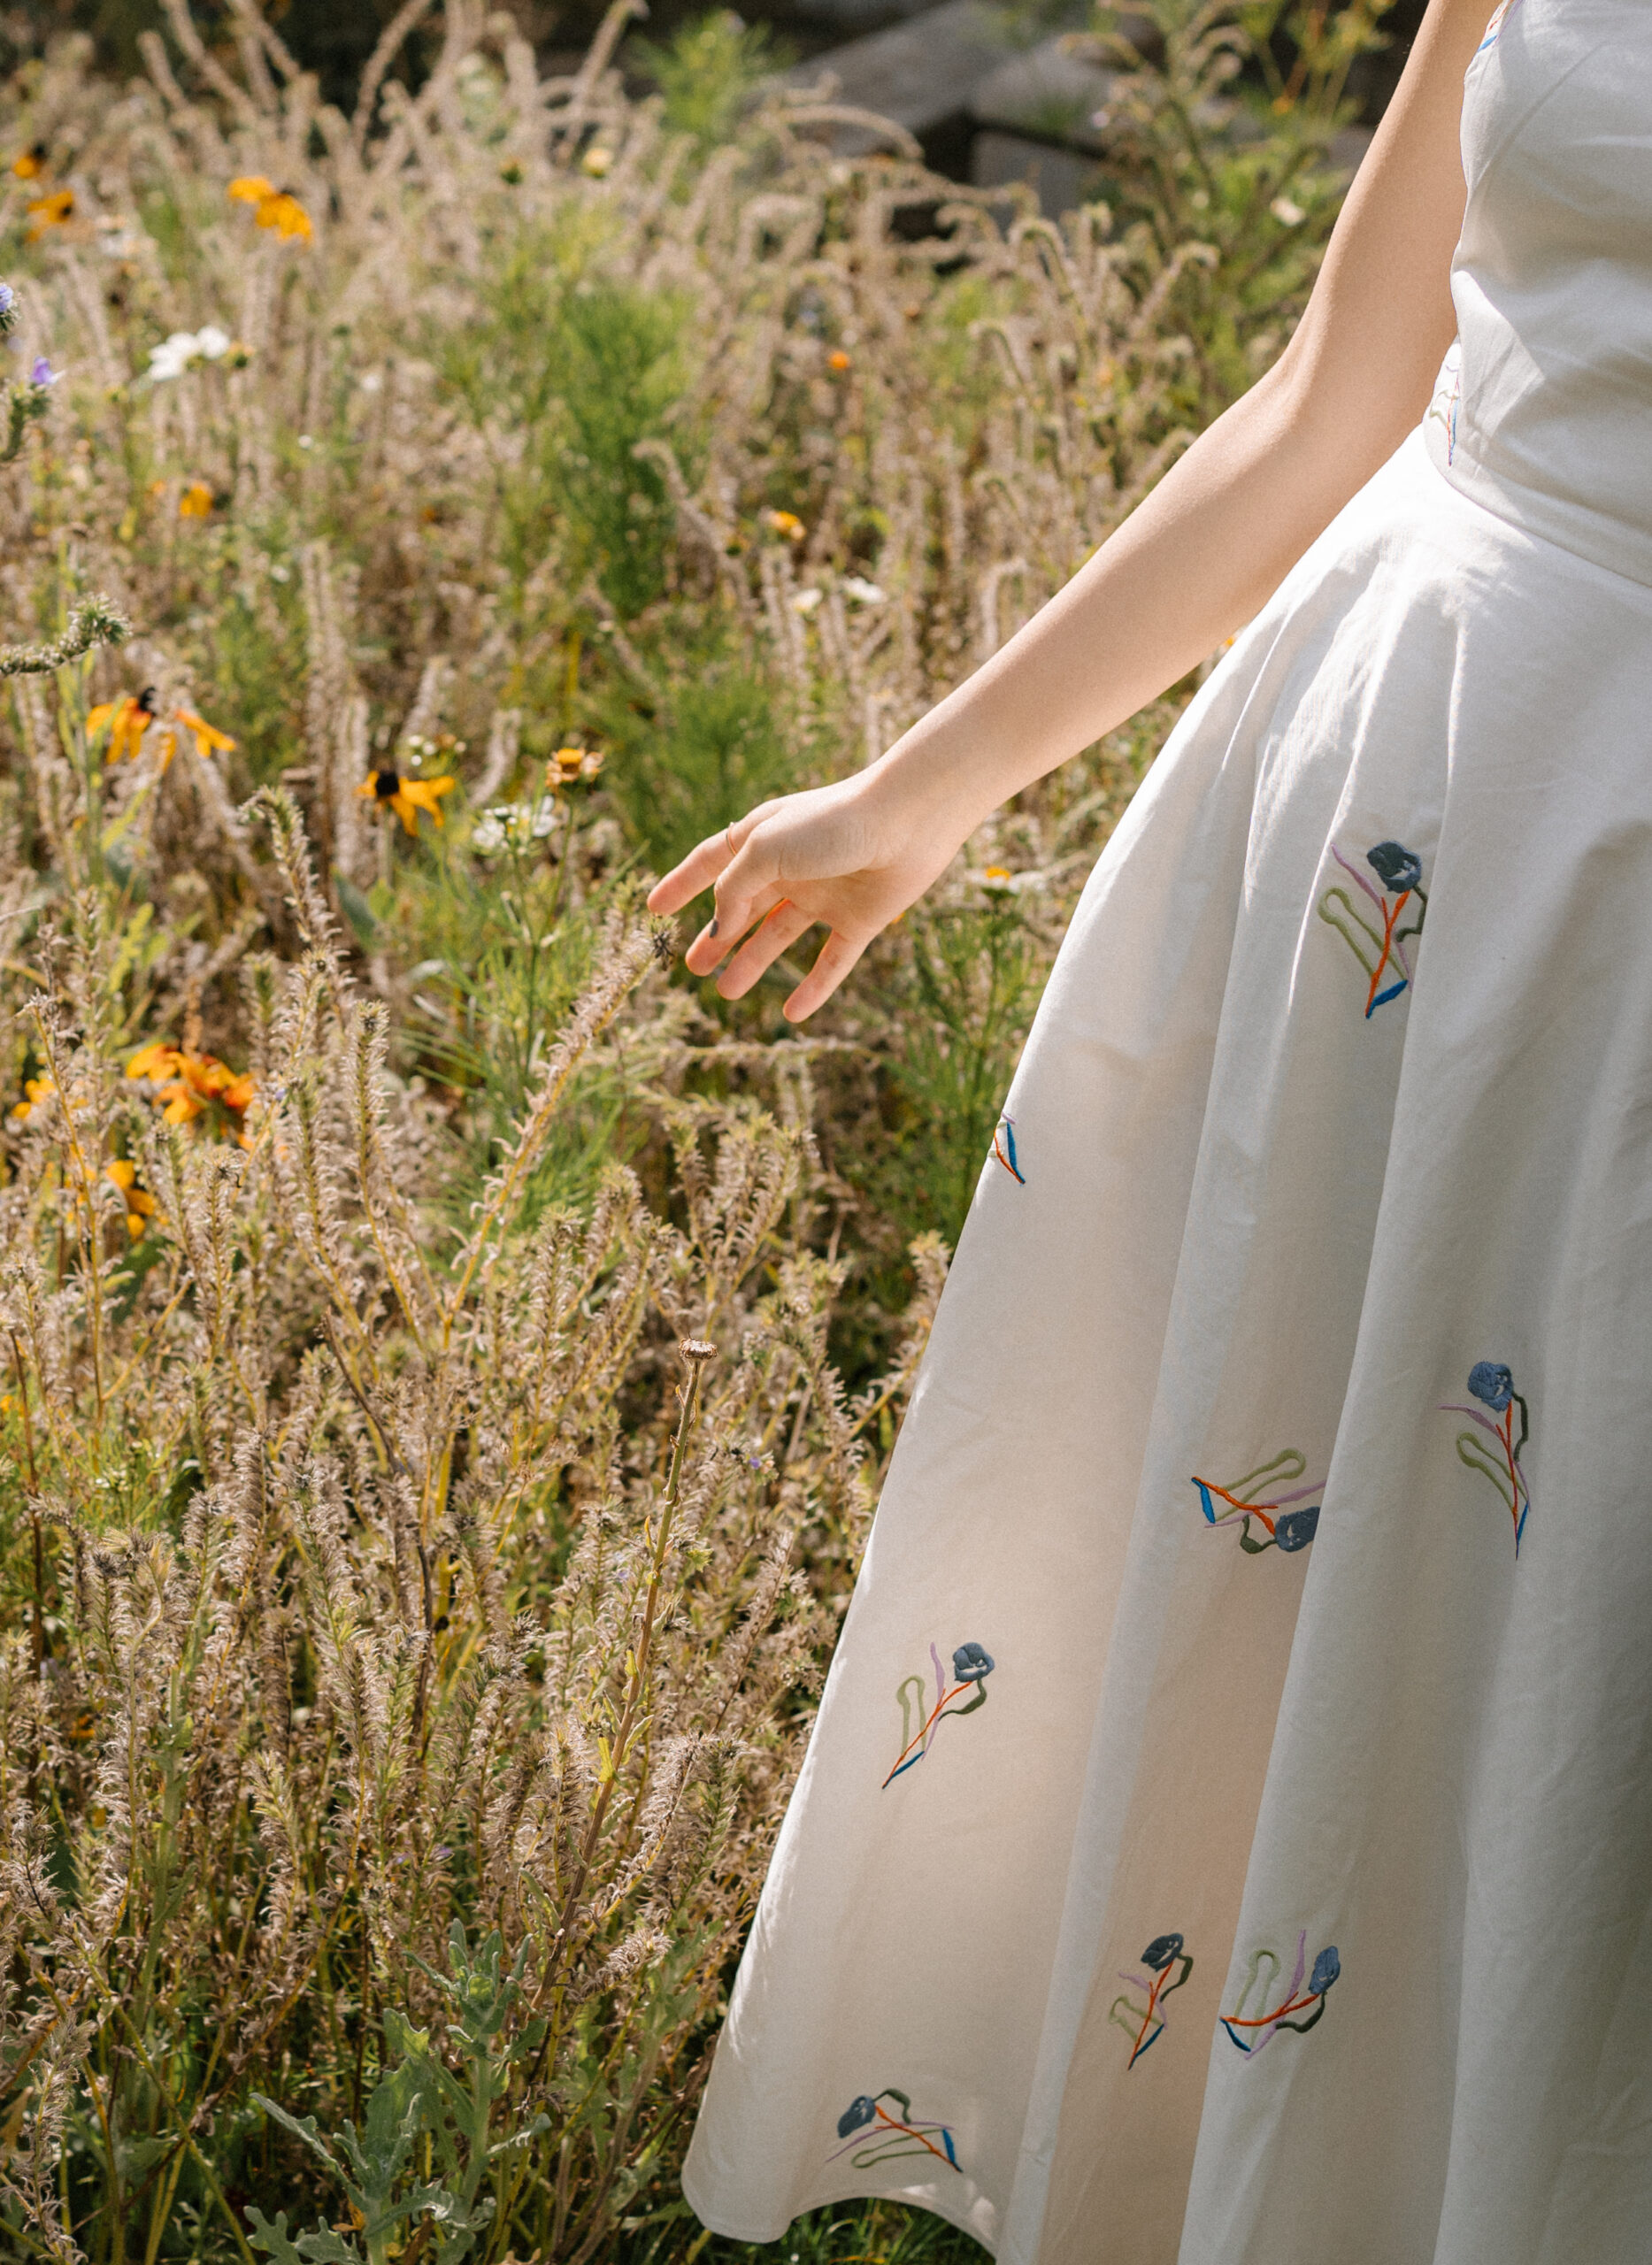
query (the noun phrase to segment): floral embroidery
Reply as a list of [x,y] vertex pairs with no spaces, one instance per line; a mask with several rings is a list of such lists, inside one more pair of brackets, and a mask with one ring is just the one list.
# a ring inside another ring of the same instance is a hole
[[[849,2142],[827,2158],[831,2162],[848,2154],[855,2169],[862,2169],[903,2157],[926,2154],[959,2171],[951,2129],[942,2123],[914,2118],[910,2097],[896,2089],[887,2088],[876,2096],[858,2095],[837,2121],[837,2135]],[[884,2100],[895,2100],[902,2113],[898,2119],[881,2105]]]
[[1495,10],[1476,53],[1476,59],[1495,43],[1513,8],[1518,4],[1518,0],[1501,0],[1501,4]]
[[[1152,1980],[1121,1971],[1118,1978],[1146,1995],[1144,2007],[1122,1995],[1114,2000],[1108,2019],[1132,2038],[1132,2047],[1126,2068],[1130,2069],[1162,2033],[1166,2023],[1159,2008],[1164,1999],[1186,1984],[1193,1969],[1194,1960],[1185,1954],[1183,1934],[1173,1932],[1156,1938],[1141,1955]],[[1170,1978],[1173,1968],[1181,1969],[1173,1980]]]
[[[1272,1992],[1282,1963],[1272,1947],[1259,1948],[1250,1955],[1245,1985],[1233,2015],[1219,2017],[1230,2039],[1241,2051],[1251,2055],[1260,2053],[1282,2028],[1305,2033],[1322,2019],[1327,1994],[1341,1974],[1340,1954],[1334,1946],[1319,1952],[1303,1992],[1306,1931],[1300,1932],[1293,1979],[1279,2006],[1268,2012],[1247,2015],[1246,2008],[1254,1994],[1262,2004]],[[1263,1967],[1269,1969],[1265,1982],[1261,1978]],[[1291,2018],[1304,2013],[1306,2019]]]
[[[1515,1390],[1511,1370],[1505,1364],[1481,1361],[1471,1370],[1467,1387],[1472,1397],[1502,1420],[1495,1423],[1476,1408],[1456,1403],[1442,1403],[1442,1412],[1462,1413],[1496,1444],[1494,1451],[1473,1432],[1460,1432],[1456,1441],[1459,1460],[1490,1480],[1512,1516],[1517,1560],[1532,1499],[1518,1460],[1529,1436],[1529,1412],[1525,1400]],[[1514,1437],[1515,1409],[1519,1411],[1519,1437]]]
[[[1367,918],[1340,884],[1327,889],[1318,905],[1318,916],[1342,936],[1370,978],[1364,1017],[1405,991],[1412,981],[1412,968],[1405,949],[1406,942],[1422,933],[1428,899],[1421,886],[1421,858],[1395,841],[1379,842],[1366,853],[1366,861],[1382,883],[1382,894],[1333,846],[1333,856],[1370,902],[1381,923],[1380,931]],[[1414,918],[1402,925],[1402,916],[1414,897],[1417,908]]]
[[[1300,1479],[1306,1468],[1306,1458],[1296,1449],[1286,1449],[1227,1488],[1194,1475],[1192,1478],[1205,1519],[1214,1528],[1239,1520],[1241,1548],[1248,1554],[1260,1554],[1273,1547],[1288,1555],[1305,1548],[1315,1539],[1321,1506],[1307,1499],[1323,1493],[1323,1481],[1300,1486],[1280,1494],[1273,1491],[1282,1483]],[[1266,1531],[1267,1540],[1254,1539],[1250,1530],[1253,1519]]]
[[[986,1679],[995,1670],[995,1662],[980,1643],[965,1642],[953,1650],[950,1688],[934,1644],[929,1646],[937,1695],[933,1708],[928,1705],[926,1677],[910,1675],[897,1686],[896,1695],[903,1716],[903,1745],[893,1766],[883,1782],[884,1787],[925,1758],[932,1745],[938,1720],[949,1716],[963,1717],[979,1711],[987,1702]],[[961,1707],[949,1703],[972,1689],[974,1694]]]
[[994,1134],[992,1153],[995,1158],[1023,1186],[1026,1185],[1025,1176],[1018,1165],[1014,1130],[1014,1120],[1006,1115],[1001,1117]]

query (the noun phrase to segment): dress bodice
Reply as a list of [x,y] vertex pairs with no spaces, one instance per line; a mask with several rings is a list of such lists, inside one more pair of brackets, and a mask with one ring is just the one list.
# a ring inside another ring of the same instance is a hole
[[1464,492],[1504,518],[1641,583],[1652,586],[1652,0],[1510,0],[1490,27],[1468,73],[1462,134],[1468,207],[1452,273],[1460,339],[1427,426],[1428,448],[1440,469]]

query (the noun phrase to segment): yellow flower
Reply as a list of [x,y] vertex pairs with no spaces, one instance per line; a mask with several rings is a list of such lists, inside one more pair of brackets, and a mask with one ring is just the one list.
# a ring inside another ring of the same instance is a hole
[[26,180],[39,178],[46,170],[49,153],[45,142],[37,142],[12,161],[11,170],[17,178]]
[[9,1114],[14,1122],[22,1123],[27,1120],[33,1110],[42,1106],[56,1092],[55,1082],[49,1078],[25,1079],[26,1099],[14,1105]]
[[582,171],[591,177],[602,179],[611,170],[613,161],[613,153],[604,147],[595,145],[586,150],[580,161]]
[[215,1101],[236,1116],[242,1115],[255,1095],[255,1083],[250,1073],[235,1073],[215,1056],[156,1042],[140,1050],[127,1064],[128,1079],[150,1080],[158,1087],[155,1099],[164,1104],[163,1121],[174,1125],[188,1124]]
[[[118,703],[99,703],[88,713],[88,729],[94,733],[108,726],[111,734],[108,761],[114,762],[128,755],[135,761],[148,725],[158,715],[156,688],[147,686],[138,695],[128,695]],[[238,742],[193,712],[179,706],[165,722],[158,741],[161,772],[166,771],[176,752],[179,726],[191,734],[197,755],[204,759],[213,752],[233,750]]]
[[296,237],[307,241],[312,237],[312,226],[308,214],[289,190],[278,190],[266,177],[256,175],[238,177],[228,185],[227,194],[232,199],[251,204],[255,209],[255,218],[259,227],[275,229],[283,240]]
[[104,1174],[124,1194],[127,1206],[127,1226],[130,1239],[134,1241],[142,1238],[148,1220],[158,1209],[156,1200],[150,1194],[136,1186],[136,1167],[127,1159],[114,1159],[105,1164]]
[[440,827],[444,822],[438,798],[451,791],[456,782],[450,776],[429,779],[403,777],[390,764],[377,766],[357,790],[358,796],[370,799],[396,811],[408,833],[418,834],[418,811],[427,811]]
[[146,730],[156,711],[157,695],[154,687],[146,687],[135,695],[127,695],[119,702],[97,703],[88,711],[87,721],[88,733],[96,733],[107,726],[111,732],[107,761],[118,761],[129,755],[135,761]]
[[603,764],[603,756],[599,752],[568,745],[555,751],[547,766],[547,785],[553,788],[596,776]]
[[[238,745],[234,739],[220,731],[193,712],[181,707],[174,710],[173,722],[188,732],[193,740],[196,755],[203,759],[218,751],[231,751]],[[176,733],[169,724],[160,738],[162,771],[168,766],[176,749]]]
[[30,201],[26,207],[30,221],[26,240],[35,242],[52,226],[66,225],[73,216],[75,203],[74,194],[71,188],[62,188]]
[[804,523],[794,514],[784,510],[770,509],[762,513],[763,522],[774,533],[793,542],[803,541],[806,532]]
[[210,515],[213,507],[212,492],[206,483],[196,480],[186,487],[181,495],[178,510],[181,517],[206,518]]

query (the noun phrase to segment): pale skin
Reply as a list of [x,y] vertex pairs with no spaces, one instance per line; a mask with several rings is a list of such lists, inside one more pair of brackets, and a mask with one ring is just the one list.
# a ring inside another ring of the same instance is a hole
[[765,802],[701,844],[652,890],[650,909],[671,915],[711,887],[715,910],[686,954],[692,972],[718,978],[724,997],[739,997],[814,925],[829,932],[783,1010],[796,1024],[820,1008],[875,937],[938,879],[968,836],[995,807],[1104,735],[1190,671],[1255,615],[1295,562],[1420,419],[1455,326],[1448,274],[1466,200],[1459,147],[1463,77],[1494,12],[1489,0],[1432,0],[1400,83],[1343,207],[1302,321],[1273,369],[1211,426],[1064,587],[992,657],[863,772],[831,785]]

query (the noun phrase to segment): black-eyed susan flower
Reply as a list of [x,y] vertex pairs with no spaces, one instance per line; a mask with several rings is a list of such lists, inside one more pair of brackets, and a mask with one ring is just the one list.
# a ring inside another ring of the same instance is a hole
[[373,800],[377,805],[395,810],[409,834],[419,833],[418,814],[421,810],[429,813],[440,827],[444,822],[439,798],[451,791],[456,782],[450,776],[427,779],[408,777],[388,764],[378,765],[357,790],[358,796]]
[[[113,762],[127,756],[135,761],[149,725],[158,714],[156,687],[145,687],[137,695],[127,695],[117,703],[98,703],[88,714],[88,729],[94,733],[108,727],[110,741],[107,760]],[[215,752],[233,750],[238,743],[197,714],[181,706],[164,719],[158,741],[161,772],[167,770],[177,750],[179,731],[188,733],[198,756],[204,759]]]
[[73,219],[75,209],[75,196],[72,189],[65,188],[30,200],[26,208],[29,224],[26,233],[27,242],[36,242],[51,228],[65,225]]
[[806,528],[802,519],[790,511],[780,509],[768,509],[762,515],[763,524],[773,533],[792,542],[802,541],[806,533]]
[[27,180],[40,179],[47,170],[49,156],[47,146],[43,142],[37,142],[12,161],[11,171],[19,180]]
[[212,490],[204,481],[196,480],[187,485],[181,494],[178,508],[180,517],[204,518],[210,517],[213,507]]
[[228,184],[227,194],[231,199],[253,205],[255,220],[260,227],[275,230],[283,240],[296,238],[308,242],[313,235],[312,225],[307,212],[290,190],[278,189],[265,176],[253,175],[239,177]]
[[172,1046],[163,1041],[143,1048],[128,1063],[126,1074],[129,1079],[148,1080],[156,1086],[155,1101],[163,1107],[163,1121],[171,1125],[188,1125],[215,1102],[235,1118],[241,1118],[255,1096],[255,1083],[250,1073],[236,1073],[211,1054]]
[[135,1242],[142,1238],[148,1220],[155,1215],[158,1208],[156,1198],[136,1185],[136,1166],[127,1159],[117,1158],[106,1163],[104,1175],[121,1191],[126,1205],[126,1224],[130,1239]]
[[135,761],[145,733],[157,710],[156,688],[150,685],[135,695],[127,695],[116,702],[96,703],[87,714],[88,732],[95,733],[107,728],[110,735],[107,760],[113,763],[129,755]]

